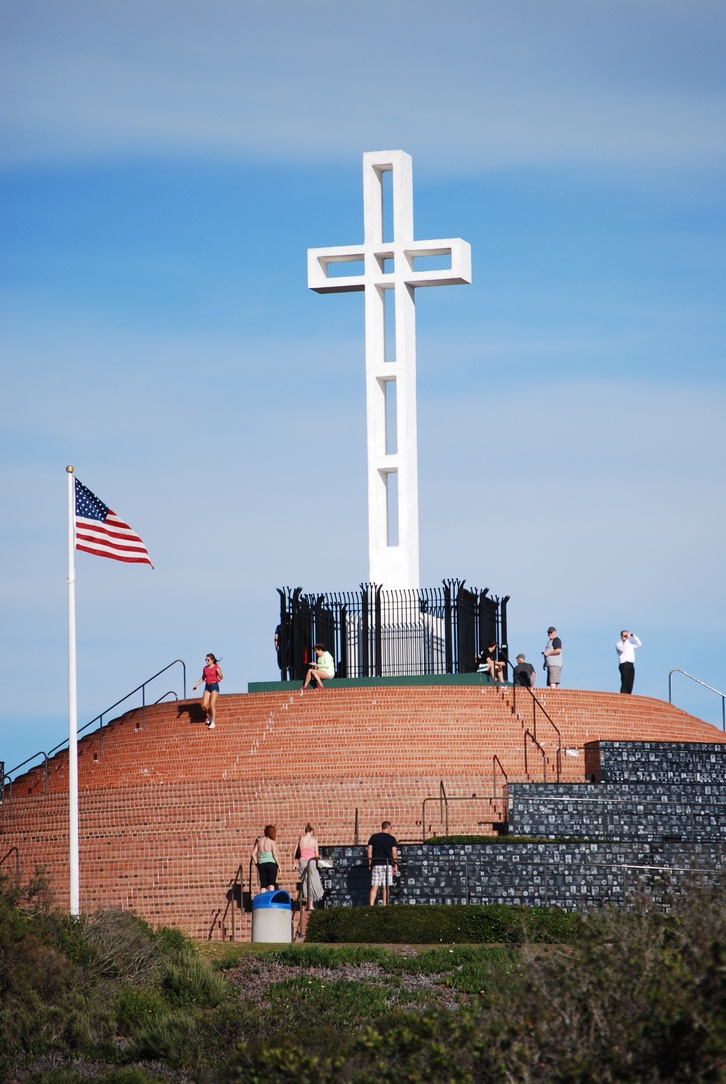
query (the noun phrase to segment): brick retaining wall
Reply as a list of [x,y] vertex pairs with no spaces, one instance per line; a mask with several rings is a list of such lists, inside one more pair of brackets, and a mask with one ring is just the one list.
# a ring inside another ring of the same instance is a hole
[[[150,922],[176,925],[194,937],[220,936],[230,888],[240,862],[245,870],[254,837],[266,822],[276,823],[283,862],[281,885],[294,890],[291,851],[307,819],[312,818],[322,844],[354,845],[356,822],[359,841],[365,841],[385,817],[392,820],[399,839],[411,842],[443,830],[442,808],[437,800],[441,782],[450,800],[450,832],[491,833],[506,814],[503,773],[493,769],[496,754],[510,783],[542,779],[542,758],[529,778],[525,772],[523,742],[528,719],[513,712],[512,689],[461,685],[330,689],[302,696],[293,688],[219,697],[217,730],[208,731],[196,701],[166,702],[127,714],[79,743],[80,888],[82,909],[110,906],[131,907]],[[569,690],[539,691],[571,754],[563,757],[563,780],[580,784],[585,778],[585,746],[596,739],[619,741],[638,736],[643,739],[719,743],[726,740],[717,729],[661,701],[643,697]],[[50,761],[48,794],[41,766],[23,774],[4,790],[1,827],[3,854],[18,847],[22,878],[28,880],[38,863],[44,863],[59,903],[68,899],[68,753],[60,753]],[[554,748],[543,731],[539,736],[548,754],[547,779],[553,781]]]

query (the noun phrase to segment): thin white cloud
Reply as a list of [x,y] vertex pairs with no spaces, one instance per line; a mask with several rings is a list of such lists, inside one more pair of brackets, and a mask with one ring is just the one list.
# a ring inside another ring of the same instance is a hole
[[104,4],[7,1],[4,7],[2,162],[13,165],[137,155],[207,156],[335,161],[359,154],[361,147],[404,146],[442,171],[466,171],[517,165],[569,163],[589,166],[704,166],[724,163],[726,97],[721,60],[714,45],[726,26],[724,6],[699,0],[608,2],[499,3],[494,0],[448,4],[373,1],[360,8],[336,3],[168,3],[163,0],[110,0]]

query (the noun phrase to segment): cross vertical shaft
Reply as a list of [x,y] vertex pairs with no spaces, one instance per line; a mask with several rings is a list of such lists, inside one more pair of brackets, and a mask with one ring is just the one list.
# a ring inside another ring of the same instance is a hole
[[[363,154],[364,245],[308,250],[308,287],[318,292],[364,291],[369,531],[369,581],[390,588],[418,588],[419,582],[418,472],[417,462],[415,288],[421,286],[467,283],[471,281],[471,247],[460,239],[414,242],[412,158],[404,152],[400,150]],[[434,257],[448,259],[449,267],[422,269],[421,262]],[[362,273],[337,275],[340,264],[362,264]],[[390,173],[390,191],[385,187]]]

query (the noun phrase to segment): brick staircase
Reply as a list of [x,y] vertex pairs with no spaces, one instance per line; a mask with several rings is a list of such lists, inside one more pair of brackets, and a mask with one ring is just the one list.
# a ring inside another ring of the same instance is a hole
[[[556,732],[539,719],[537,734],[546,758],[532,745],[525,764],[525,731],[531,727],[524,698],[518,695],[515,713],[511,688],[475,685],[391,685],[337,688],[333,682],[324,692],[300,694],[297,687],[219,697],[216,730],[206,729],[198,701],[167,702],[130,712],[78,743],[81,888],[81,907],[119,906],[132,908],[152,923],[176,925],[195,937],[221,936],[219,920],[227,905],[227,893],[240,863],[246,872],[253,839],[265,823],[276,823],[282,857],[281,886],[293,890],[292,848],[308,817],[313,821],[322,844],[353,844],[356,822],[362,843],[386,816],[402,843],[444,831],[445,809],[439,800],[442,781],[448,801],[449,831],[492,834],[506,815],[505,775],[494,767],[496,755],[509,783],[556,781]],[[537,693],[562,735],[561,783],[585,782],[585,743],[597,740],[722,742],[722,732],[666,703],[643,697],[570,690]],[[61,903],[68,894],[68,754],[62,751],[49,764],[48,794],[42,765],[17,778],[4,792],[1,851],[18,846],[23,879],[44,862]]]

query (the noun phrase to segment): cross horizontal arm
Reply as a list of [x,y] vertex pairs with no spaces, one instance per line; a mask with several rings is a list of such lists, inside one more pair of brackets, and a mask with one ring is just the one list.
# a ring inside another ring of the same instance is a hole
[[308,248],[308,288],[320,293],[331,292],[362,291],[366,288],[365,276],[361,274],[347,276],[337,275],[330,279],[328,273],[329,264],[356,263],[365,262],[365,248],[353,246],[340,246],[332,248]]
[[[458,284],[468,284],[472,281],[471,258],[471,247],[469,243],[459,238],[414,242],[403,246],[403,254],[409,269],[404,272],[403,281],[409,286],[420,286]],[[416,260],[424,257],[451,256],[450,268],[416,270]]]
[[[417,287],[453,284],[467,284],[471,282],[471,249],[469,243],[459,238],[361,246],[340,246],[332,248],[308,249],[308,287],[318,293],[360,291],[368,286],[379,285],[389,287],[397,283]],[[416,259],[449,255],[450,268],[416,269]],[[364,271],[349,276],[341,275],[329,276],[329,265],[346,263],[364,264]]]

